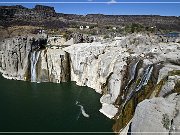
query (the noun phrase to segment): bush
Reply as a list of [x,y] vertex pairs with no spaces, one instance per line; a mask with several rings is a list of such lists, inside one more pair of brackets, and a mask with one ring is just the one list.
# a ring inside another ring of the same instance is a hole
[[140,32],[145,30],[144,26],[140,24],[133,23],[130,25],[126,25],[125,28],[125,32],[127,33],[131,33]]
[[162,121],[163,127],[167,129],[168,131],[170,128],[170,123],[169,116],[167,114],[163,114],[163,118]]
[[106,34],[103,38],[105,39],[109,38],[108,34],[107,36]]

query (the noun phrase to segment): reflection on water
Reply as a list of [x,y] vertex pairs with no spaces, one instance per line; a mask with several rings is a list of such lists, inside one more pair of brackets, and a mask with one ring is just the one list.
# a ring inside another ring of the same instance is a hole
[[[107,118],[99,112],[101,105],[99,101],[100,95],[93,90],[87,87],[81,87],[77,86],[74,82],[63,83],[59,84],[47,83],[34,83],[19,81],[8,80],[0,77],[0,131],[39,131],[43,132],[48,131],[56,131],[60,132],[65,131],[84,131],[107,132],[111,132],[114,121]],[[90,117],[88,118],[84,117],[82,113],[83,109]],[[76,105],[77,100],[83,108]],[[77,116],[79,117],[77,121]]]

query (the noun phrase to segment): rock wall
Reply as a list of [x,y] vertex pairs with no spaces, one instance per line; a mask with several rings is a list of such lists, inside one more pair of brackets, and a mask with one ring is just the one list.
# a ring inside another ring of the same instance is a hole
[[63,82],[70,81],[70,67],[69,58],[69,54],[64,51],[61,49],[46,49],[42,51],[41,50],[41,55],[39,59],[38,67],[37,71],[38,75],[37,80],[39,82],[51,82],[58,83]]
[[58,83],[68,81],[70,80],[69,55],[69,54],[65,52],[61,49],[55,49],[45,48],[46,42],[47,42],[47,38],[43,36],[39,35],[39,36],[16,37],[11,39],[7,39],[2,42],[0,48],[0,70],[5,78],[19,80],[27,80],[33,82],[53,82]]
[[[103,113],[110,118],[111,118],[116,114],[117,110],[112,104],[115,102],[120,92],[120,90],[123,78],[123,73],[126,69],[127,64],[126,60],[129,56],[129,53],[125,51],[127,50],[125,48],[117,47],[115,47],[117,43],[115,41],[111,43],[102,44],[104,43],[99,43],[83,44],[73,45],[67,48],[65,48],[66,51],[70,53],[71,63],[71,79],[72,81],[76,81],[77,85],[90,87],[96,90],[96,92],[104,94],[100,101],[103,105],[101,112]],[[102,109],[106,108],[114,110],[109,113],[106,112],[107,109]]]
[[35,51],[33,50],[39,49],[43,46],[46,41],[45,37],[39,35],[39,36],[34,37],[32,36],[16,37],[2,41],[0,45],[0,71],[2,72],[3,76],[10,79],[23,80],[27,80],[29,75],[29,70],[28,72],[30,61],[29,56],[30,58],[30,52]]

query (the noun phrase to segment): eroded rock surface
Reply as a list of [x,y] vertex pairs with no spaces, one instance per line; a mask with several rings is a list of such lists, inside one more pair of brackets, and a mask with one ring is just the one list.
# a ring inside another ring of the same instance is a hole
[[147,100],[147,99],[142,102],[139,104],[138,105],[136,109],[135,114],[132,120],[131,129],[132,132],[142,132],[138,134],[143,134],[143,132],[154,132],[157,134],[167,134],[167,135],[174,130],[178,129],[179,128],[176,123],[174,126],[173,123],[173,122],[178,120],[177,116],[177,110],[179,110],[178,103],[180,96],[176,94],[173,94],[165,98],[160,97]]
[[63,82],[70,81],[70,71],[69,58],[69,54],[61,49],[46,49],[41,52],[41,55],[39,59],[40,63],[39,61],[38,76],[37,81],[42,82],[51,82],[58,83]]

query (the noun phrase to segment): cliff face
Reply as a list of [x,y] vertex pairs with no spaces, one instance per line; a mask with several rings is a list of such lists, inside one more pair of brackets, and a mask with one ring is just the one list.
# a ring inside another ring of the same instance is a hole
[[38,74],[37,81],[42,82],[51,82],[58,83],[63,82],[70,81],[70,67],[69,58],[69,54],[64,51],[60,49],[56,50],[51,49],[47,49],[42,51],[41,50],[41,54],[39,60],[37,72]]
[[34,51],[41,48],[45,43],[46,42],[44,37],[34,37],[28,36],[30,37],[16,37],[11,39],[7,39],[1,42],[0,51],[1,52],[0,59],[0,69],[3,74],[4,77],[5,75],[8,79],[9,78],[20,80],[26,80],[28,76],[28,70],[30,62],[29,60],[30,54],[30,52]]
[[[156,106],[158,107],[162,105],[160,109],[162,113],[158,114],[158,118],[169,117],[176,125],[179,121],[178,117],[172,116],[174,109],[169,112],[163,108],[168,104],[173,109],[176,102],[171,98],[167,98],[171,93],[180,93],[180,52],[180,43],[166,42],[165,44],[160,37],[149,35],[134,34],[126,37],[122,37],[116,40],[109,41],[104,43],[99,42],[75,44],[68,47],[59,46],[59,49],[53,49],[44,47],[48,38],[44,37],[38,37],[34,38],[30,37],[23,38],[23,37],[8,39],[1,43],[0,67],[2,73],[6,78],[22,80],[28,80],[34,82],[53,82],[58,83],[71,80],[72,81],[76,81],[77,85],[90,87],[96,90],[97,92],[102,94],[100,101],[102,104],[100,111],[108,117],[116,119],[116,123],[113,127],[114,131],[119,131],[125,127],[134,131],[138,131],[135,127],[146,130],[142,125],[138,125],[139,121],[146,123],[146,119],[140,119],[139,114],[143,117],[147,112],[141,108],[147,104],[149,106],[155,106],[145,100],[144,103],[138,105],[143,99],[152,98],[153,103],[154,97],[161,97],[160,99],[154,100],[158,102]],[[147,119],[150,118],[157,113],[151,113],[151,109]],[[164,113],[169,116],[163,116]],[[171,99],[173,103],[171,104]]]
[[63,82],[70,80],[69,56],[68,53],[67,53],[60,49],[58,50],[49,49],[45,49],[45,45],[47,44],[47,37],[41,36],[28,36],[26,37],[18,37],[10,39],[7,39],[2,42],[0,48],[1,55],[0,56],[0,69],[4,77],[11,79],[22,80],[28,80],[34,82],[54,82],[58,83]]
[[101,98],[101,102],[105,108],[113,109],[115,110],[107,114],[106,109],[102,109],[101,112],[102,112],[106,115],[111,118],[116,114],[117,109],[113,106],[112,105],[116,100],[120,92],[120,91],[125,70],[126,70],[127,64],[126,60],[130,56],[128,52],[127,53],[125,48],[117,47],[117,43],[115,40],[115,42],[103,44],[100,43],[84,44],[73,45],[67,48],[65,48],[66,51],[70,53],[71,63],[71,77],[72,81],[76,81],[77,85],[84,86],[86,86],[85,85],[94,89],[98,92],[103,94],[103,97]]
[[38,19],[40,20],[44,18],[45,19],[47,17],[52,17],[56,14],[54,9],[53,7],[38,5],[35,6],[35,8],[31,9],[26,8],[20,5],[16,5],[18,6],[2,6],[0,7],[0,11],[1,15],[0,16],[4,18],[0,18],[3,19],[24,19],[22,18],[27,19],[33,19],[38,20]]
[[31,9],[26,8],[22,6],[18,6],[18,5],[16,6],[0,6],[0,26],[6,27],[13,26],[26,26],[24,25],[31,26],[37,26],[51,28],[51,27],[56,28],[57,28],[68,26],[61,20],[53,18],[57,15],[53,7],[38,5],[35,6],[35,8]]

